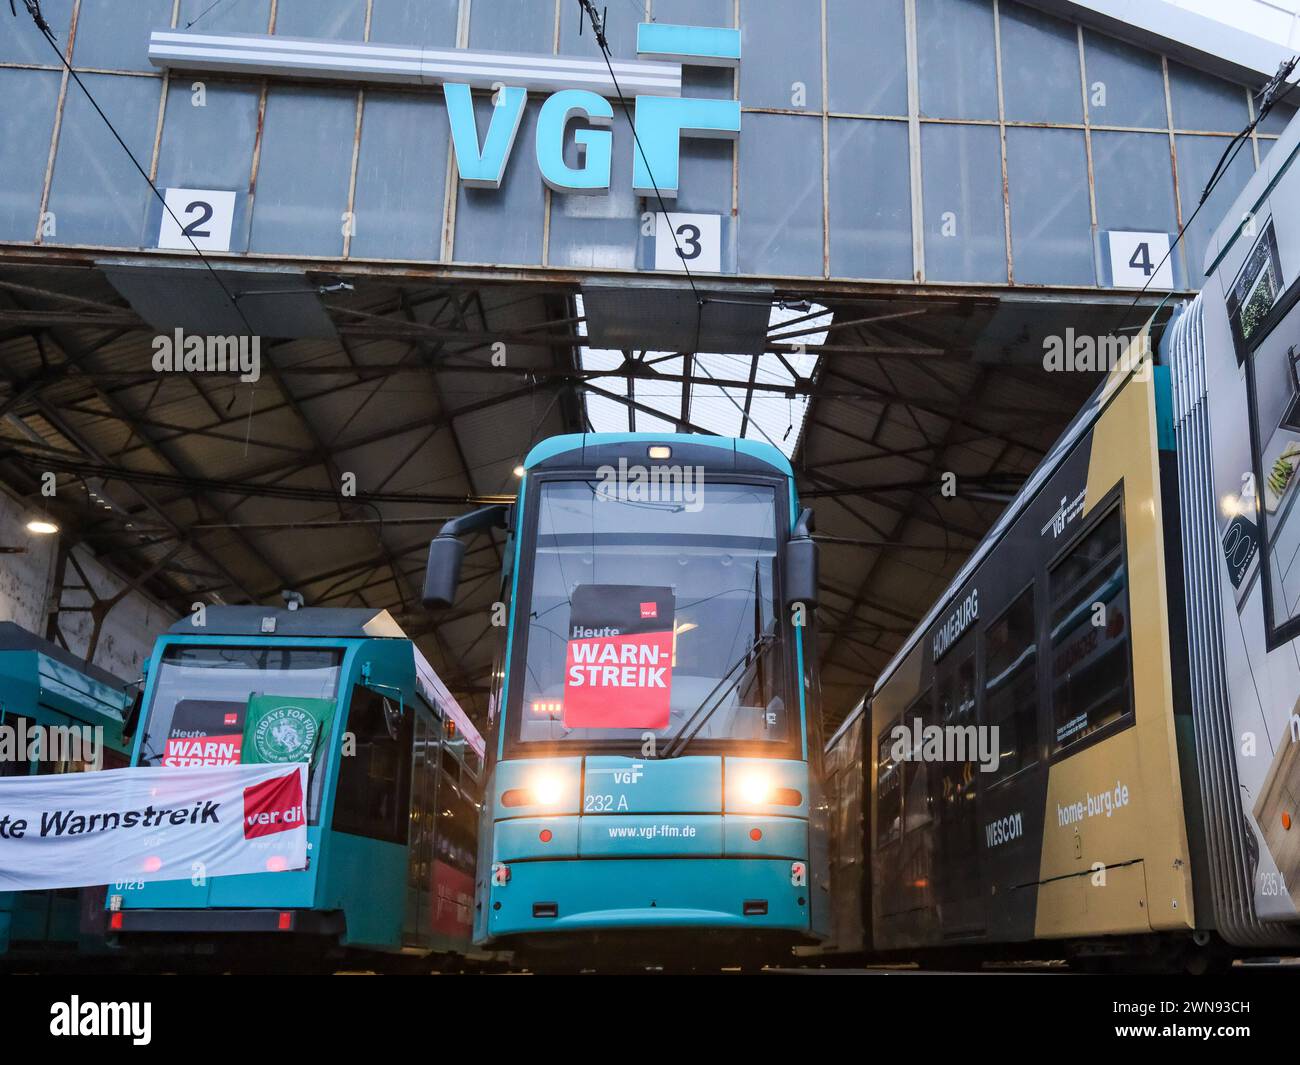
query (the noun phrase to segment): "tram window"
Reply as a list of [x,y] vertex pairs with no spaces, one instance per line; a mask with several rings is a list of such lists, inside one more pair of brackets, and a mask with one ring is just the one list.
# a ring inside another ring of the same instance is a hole
[[444,746],[441,752],[441,767],[444,778],[459,782],[461,774],[461,764],[450,749]]
[[[931,802],[936,811],[949,856],[974,849],[976,838],[976,813],[974,801],[979,773],[978,745],[968,742],[964,759],[945,758],[931,776],[932,785]],[[975,735],[976,713],[974,655],[967,657],[939,688],[938,716],[946,734],[948,729],[962,729],[968,737]]]
[[1038,743],[1038,698],[1036,627],[1033,585],[1016,598],[1009,608],[987,627],[986,637],[985,723],[994,729],[1000,755],[998,766],[991,779],[995,784],[1037,761]]
[[465,760],[464,767],[468,772],[469,775],[477,779],[481,776],[483,767],[483,760],[475,749],[471,748],[467,748],[465,754]]
[[448,785],[444,778],[438,801],[437,838],[435,848],[436,858],[451,867],[472,875],[475,870],[477,822],[477,811],[472,801],[457,787]]
[[346,729],[355,737],[355,751],[349,756],[346,749],[341,760],[333,823],[334,830],[403,844],[407,843],[409,826],[410,780],[413,708],[408,708],[395,722],[392,704],[376,692],[358,685],[353,691]]
[[1050,636],[1052,689],[1053,753],[1077,743],[1131,712],[1131,663],[1129,641],[1130,619],[1121,512],[1116,507],[1076,544],[1050,572],[1051,620]]
[[900,764],[893,759],[892,752],[895,741],[894,734],[901,722],[896,718],[878,739],[877,765],[876,846],[882,846],[900,839],[901,829],[901,787]]
[[[922,751],[917,750],[902,764],[902,784],[904,796],[903,817],[905,834],[929,823],[932,816],[932,798],[930,793],[929,766],[920,756]],[[925,725],[932,724],[934,717],[931,690],[927,689],[903,715],[902,724],[915,737]]]
[[1226,520],[1220,522],[1221,549],[1226,559],[1239,611],[1251,590],[1253,570],[1262,565],[1267,642],[1271,648],[1300,634],[1300,513],[1295,505],[1300,486],[1300,377],[1300,282],[1285,290],[1272,222],[1264,227],[1228,296],[1228,307],[1239,358],[1246,357],[1254,477],[1244,478]]

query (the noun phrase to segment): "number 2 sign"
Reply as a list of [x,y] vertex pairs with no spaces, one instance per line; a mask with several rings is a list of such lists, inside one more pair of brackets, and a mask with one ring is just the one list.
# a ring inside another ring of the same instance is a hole
[[1110,253],[1112,287],[1140,289],[1146,287],[1156,290],[1168,290],[1174,287],[1169,233],[1112,231],[1108,234]]
[[157,247],[165,249],[212,251],[229,251],[236,195],[233,191],[168,188],[163,190],[165,205],[162,214]]

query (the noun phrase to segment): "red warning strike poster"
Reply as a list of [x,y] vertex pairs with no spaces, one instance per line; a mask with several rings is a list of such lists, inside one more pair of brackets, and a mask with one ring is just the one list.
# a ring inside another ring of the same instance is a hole
[[671,589],[665,586],[579,585],[572,595],[563,705],[563,723],[566,728],[666,729],[670,715],[671,671],[675,600]]

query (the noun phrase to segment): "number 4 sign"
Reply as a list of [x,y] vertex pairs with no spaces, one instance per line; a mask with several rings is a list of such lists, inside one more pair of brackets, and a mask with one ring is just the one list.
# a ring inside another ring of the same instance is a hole
[[1131,288],[1172,289],[1174,285],[1169,233],[1157,233],[1112,231],[1108,233],[1110,253],[1112,288]]
[[232,191],[168,188],[163,191],[166,206],[162,212],[158,243],[158,248],[183,250],[226,251],[230,248],[236,193]]
[[720,215],[675,213],[657,215],[655,243],[655,269],[659,271],[693,271],[705,273],[721,273],[721,219]]

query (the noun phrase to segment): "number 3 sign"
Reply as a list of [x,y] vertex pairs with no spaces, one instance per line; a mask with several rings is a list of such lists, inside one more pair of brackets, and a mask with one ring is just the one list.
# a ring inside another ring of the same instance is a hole
[[660,212],[656,217],[655,252],[655,269],[659,271],[693,271],[705,273],[721,273],[721,219],[720,215],[673,213],[666,215]]
[[163,190],[165,203],[162,215],[157,247],[165,249],[192,250],[196,247],[202,251],[229,251],[236,193],[232,191],[168,188]]

